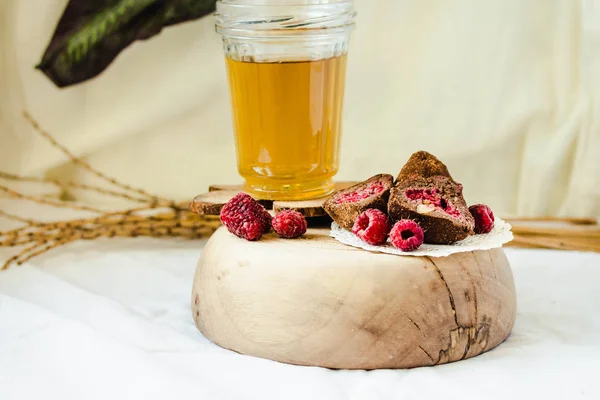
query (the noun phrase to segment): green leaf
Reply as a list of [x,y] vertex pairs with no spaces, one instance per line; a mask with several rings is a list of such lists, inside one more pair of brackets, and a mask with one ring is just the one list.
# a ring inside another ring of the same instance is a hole
[[148,39],[157,34],[165,27],[200,18],[213,12],[217,0],[70,0],[59,22],[52,38],[37,68],[47,75],[49,79],[59,87],[65,87],[86,81],[98,75],[106,69],[120,53],[135,41]]

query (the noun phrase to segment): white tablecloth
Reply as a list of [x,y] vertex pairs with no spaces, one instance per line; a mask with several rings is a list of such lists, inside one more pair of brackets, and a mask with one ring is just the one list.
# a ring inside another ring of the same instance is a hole
[[287,365],[234,353],[211,344],[195,329],[190,312],[191,284],[196,262],[204,241],[115,240],[73,244],[0,274],[0,399],[219,399],[433,399],[435,395],[442,399],[600,399],[598,376],[600,369],[600,254],[507,249],[513,269],[518,293],[518,315],[513,333],[503,345],[481,356],[449,365],[408,370],[340,371]]

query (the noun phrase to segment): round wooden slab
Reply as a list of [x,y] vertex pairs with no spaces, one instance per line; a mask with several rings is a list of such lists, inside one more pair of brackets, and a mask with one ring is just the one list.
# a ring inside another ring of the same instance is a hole
[[515,320],[516,302],[514,283],[509,264],[502,249],[456,254],[445,258],[407,257],[371,253],[343,245],[328,236],[329,229],[309,229],[304,239],[286,240],[269,233],[257,242],[249,242],[234,236],[221,227],[208,242],[200,258],[193,285],[192,308],[195,324],[208,339],[221,346],[241,353],[294,364],[346,369],[407,368],[447,363],[475,356],[496,347],[509,336]]
[[[242,185],[210,185],[208,193],[201,194],[192,200],[189,207],[190,210],[200,215],[218,215],[225,204],[240,192],[244,191]],[[323,208],[323,204],[329,196],[321,198],[302,201],[277,201],[257,199],[258,202],[275,214],[280,211],[288,209],[297,211],[309,218],[318,218],[328,216]],[[355,184],[357,182],[335,182],[335,191],[344,189]]]

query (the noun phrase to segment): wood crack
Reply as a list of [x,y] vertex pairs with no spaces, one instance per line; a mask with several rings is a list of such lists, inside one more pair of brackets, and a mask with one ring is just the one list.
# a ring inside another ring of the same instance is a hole
[[418,347],[424,352],[431,361],[433,363],[434,363],[434,359],[433,358],[423,347],[419,345]]
[[432,264],[436,270],[438,274],[438,275],[445,287],[447,291],[449,299],[450,304],[452,309],[455,322],[457,327],[459,327],[459,324],[456,309],[454,297],[441,271],[431,257],[427,257],[427,258]]
[[[478,326],[478,305],[477,292],[474,280],[472,275],[464,265],[460,263],[462,269],[464,270],[470,281],[473,293],[473,299],[472,303],[474,308],[474,320],[471,326]],[[465,345],[465,349],[463,354],[461,360],[466,358],[470,349],[471,345],[476,340],[476,336],[471,328],[467,332],[468,337]],[[479,267],[479,263],[476,256],[474,252],[471,252],[474,258],[479,270],[481,275],[481,270]]]
[[419,325],[413,320],[409,317],[407,315],[407,317],[412,324],[422,333],[422,331]]
[[472,333],[472,329],[468,329],[470,330],[467,330],[467,338],[463,355],[462,354],[461,360],[464,360],[466,357],[470,349],[471,343],[471,342],[473,339],[471,333]]
[[[439,277],[446,289],[451,307],[453,312],[456,328],[450,332],[449,339],[449,343],[447,348],[439,351],[438,360],[433,364],[445,363],[454,360],[467,358],[469,352],[472,346],[477,342],[487,342],[487,338],[489,334],[489,325],[485,318],[481,324],[479,321],[477,291],[472,274],[461,264],[462,269],[466,274],[471,283],[473,293],[472,300],[468,299],[473,306],[474,318],[473,322],[467,325],[459,324],[454,295],[449,286],[440,269],[431,257],[427,257],[437,272]],[[464,349],[460,353],[456,354],[457,350],[461,349],[464,345]]]
[[492,254],[491,252],[487,252],[490,262],[489,260],[491,267],[492,265],[492,271],[494,279],[494,297],[497,299],[498,305],[497,309],[494,316],[494,320],[499,320],[500,314],[503,304],[503,300],[502,300],[498,290],[499,286],[498,278],[496,272],[496,264],[493,258],[492,259]]

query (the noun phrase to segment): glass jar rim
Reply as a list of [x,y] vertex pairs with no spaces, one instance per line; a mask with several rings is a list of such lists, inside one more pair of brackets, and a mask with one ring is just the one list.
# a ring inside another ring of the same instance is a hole
[[353,28],[356,11],[354,7],[354,0],[292,0],[288,3],[282,4],[267,0],[221,0],[217,2],[216,23],[217,32],[225,36],[249,37],[264,36],[277,36],[281,37],[303,35],[327,35],[347,32]]

